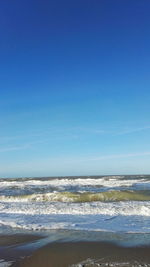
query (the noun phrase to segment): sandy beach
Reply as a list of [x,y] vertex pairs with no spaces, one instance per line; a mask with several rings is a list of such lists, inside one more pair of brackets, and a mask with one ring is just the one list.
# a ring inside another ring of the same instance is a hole
[[0,266],[25,267],[42,267],[40,266],[49,267],[66,267],[70,266],[74,267],[76,266],[80,267],[84,266],[86,267],[95,266],[146,266],[150,266],[150,246],[127,247],[123,247],[112,243],[106,242],[53,242],[43,246],[39,248],[34,248],[34,244],[38,241],[43,240],[44,237],[36,235],[20,234],[14,235],[0,235],[0,262],[3,261],[3,265]]

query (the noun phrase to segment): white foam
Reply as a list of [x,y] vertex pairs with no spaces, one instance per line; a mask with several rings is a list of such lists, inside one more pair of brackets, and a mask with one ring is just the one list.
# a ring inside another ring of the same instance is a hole
[[74,203],[52,202],[45,203],[41,202],[21,202],[14,202],[8,203],[10,202],[3,203],[3,205],[0,205],[0,212],[2,213],[13,214],[30,214],[34,215],[43,214],[53,214],[60,215],[58,214],[80,215],[96,215],[100,214],[113,216],[124,215],[122,216],[131,215],[150,216],[150,202],[148,201],[143,202],[141,201],[138,202],[134,201],[129,201],[125,202],[122,201],[118,202],[107,203],[103,202],[96,202]]
[[13,262],[10,261],[6,261],[1,259],[0,262],[0,267],[7,267],[11,266]]
[[[131,266],[131,262],[103,262],[104,259],[106,260],[107,259],[108,261],[107,257],[105,258],[99,259],[91,259],[89,258],[79,263],[70,265],[69,267],[82,267],[84,266],[89,267],[93,266],[94,267],[109,267],[107,266],[116,267],[129,267]],[[132,267],[149,267],[150,265],[150,264],[146,263],[142,263],[142,265],[136,261],[134,262],[132,262]]]
[[98,186],[111,187],[130,186],[138,184],[142,184],[147,186],[149,185],[150,187],[150,181],[148,181],[144,179],[119,179],[118,176],[109,176],[111,177],[95,178],[97,179],[91,178],[80,178],[66,179],[68,178],[62,179],[57,179],[59,178],[48,180],[34,180],[36,179],[31,180],[27,180],[23,181],[18,179],[19,180],[13,181],[0,181],[0,188],[15,187],[22,188],[20,189],[30,186],[50,186],[54,187],[71,186]]
[[15,228],[34,230],[59,229],[83,230],[106,231],[110,231],[143,232],[150,232],[149,222],[150,212],[150,202],[135,202],[103,203],[98,202],[90,203],[58,203],[60,202],[46,203],[39,202],[31,203],[4,203],[0,207],[0,225]]
[[2,213],[0,219],[0,225],[2,226],[21,229],[34,230],[49,230],[53,229],[54,230],[58,229],[77,230],[92,231],[115,232],[138,233],[150,233],[149,222],[149,217],[137,216],[120,216],[100,215],[102,214],[96,215],[77,215],[61,214],[57,215],[53,214],[41,214],[37,215],[33,214],[8,214]]

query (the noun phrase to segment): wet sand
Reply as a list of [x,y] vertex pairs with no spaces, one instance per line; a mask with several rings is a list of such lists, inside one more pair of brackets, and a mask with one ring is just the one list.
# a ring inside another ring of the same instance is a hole
[[[32,255],[26,257],[22,259],[16,260],[17,261],[10,266],[15,267],[66,267],[71,266],[74,264],[80,263],[79,267],[110,266],[150,266],[150,246],[136,247],[122,247],[111,243],[101,242],[53,242],[31,253]],[[93,264],[88,261],[85,261],[89,258],[94,259]]]
[[[5,234],[0,234],[0,266],[8,266],[7,263],[5,265],[5,262],[16,262],[17,261],[24,257],[26,257],[32,254],[32,249],[27,247],[29,244],[33,244],[32,245],[42,238],[42,237],[38,235],[26,234],[11,234],[3,235]],[[4,262],[4,263],[1,262],[5,261]]]
[[40,237],[36,235],[26,234],[10,234],[8,235],[0,235],[0,246],[13,246],[21,244],[28,243],[32,241],[32,242],[38,240],[39,240]]

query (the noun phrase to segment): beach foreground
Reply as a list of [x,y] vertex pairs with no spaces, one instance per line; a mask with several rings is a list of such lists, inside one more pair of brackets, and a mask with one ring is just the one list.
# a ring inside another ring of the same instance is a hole
[[116,244],[107,242],[87,242],[83,241],[71,242],[52,242],[47,244],[40,247],[35,245],[37,244],[35,243],[42,244],[44,238],[46,237],[42,237],[33,235],[25,235],[18,234],[14,235],[1,235],[0,240],[0,266],[25,267],[42,267],[40,266],[49,267],[65,267],[72,266],[70,267],[111,266],[146,266],[150,266],[150,246],[126,247],[120,246]]

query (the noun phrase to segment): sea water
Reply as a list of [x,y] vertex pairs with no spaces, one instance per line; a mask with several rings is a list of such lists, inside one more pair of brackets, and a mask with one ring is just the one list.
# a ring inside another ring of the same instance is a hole
[[120,176],[69,177],[41,178],[29,178],[7,179],[0,179],[0,233],[4,228],[13,231],[19,230],[36,231],[51,231],[52,235],[58,236],[63,235],[63,238],[71,233],[72,238],[78,237],[83,240],[94,239],[107,240],[123,240],[135,242],[150,243],[150,176],[146,175],[125,176]]

